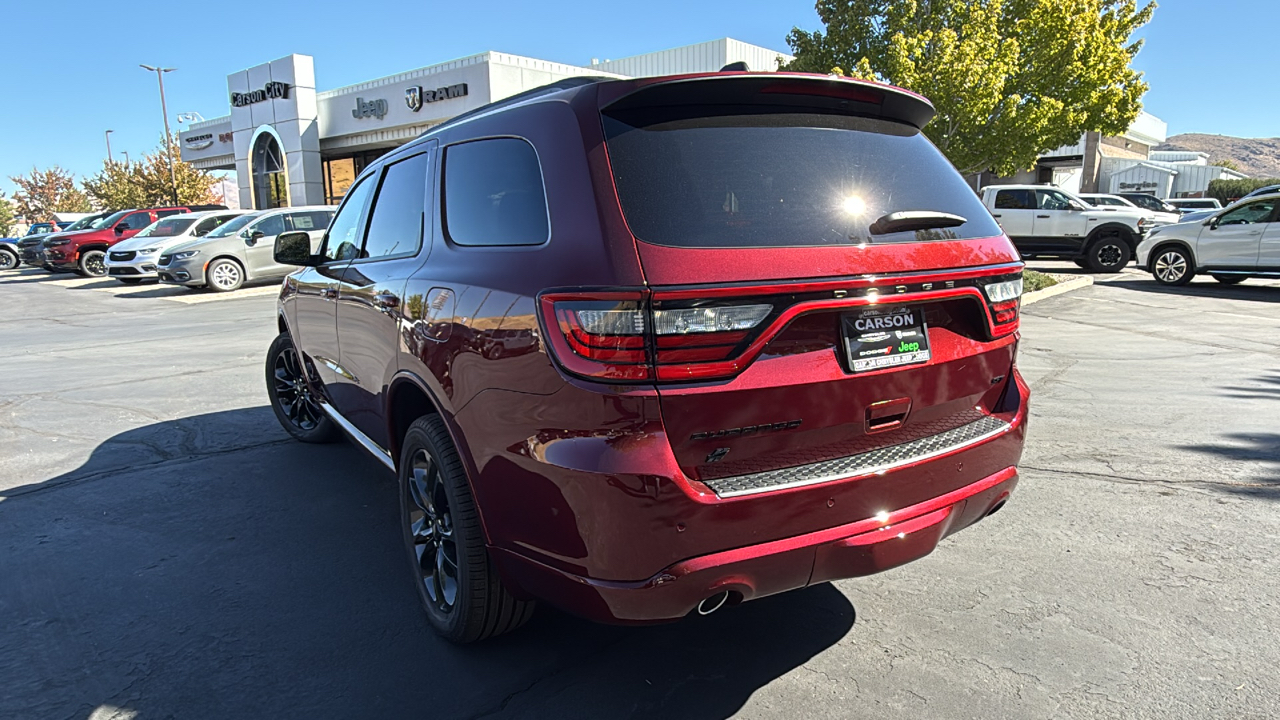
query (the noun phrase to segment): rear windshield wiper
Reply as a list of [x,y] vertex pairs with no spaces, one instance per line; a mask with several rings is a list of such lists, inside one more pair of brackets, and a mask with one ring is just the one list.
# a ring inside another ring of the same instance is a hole
[[963,225],[967,222],[966,218],[958,215],[934,211],[900,211],[883,215],[870,225],[869,232],[873,235],[880,235],[897,232],[947,228]]

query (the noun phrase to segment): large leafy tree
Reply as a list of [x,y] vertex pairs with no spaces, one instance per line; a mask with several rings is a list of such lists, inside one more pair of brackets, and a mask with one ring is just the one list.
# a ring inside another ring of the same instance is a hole
[[938,116],[924,131],[964,174],[990,170],[1003,175],[1029,168],[1044,151],[1076,143],[1086,130],[1116,135],[1124,133],[1141,110],[1141,98],[1148,86],[1129,64],[1143,44],[1132,35],[1153,17],[1154,2],[1139,7],[1136,0],[819,0],[816,7],[826,31],[792,30],[787,39],[797,58],[783,69],[825,73],[844,67],[857,77],[886,81],[922,94],[934,103]]
[[[85,190],[100,206],[110,209],[120,209],[166,205],[174,203],[174,192],[169,171],[169,157],[162,142],[157,148],[143,157],[140,162],[124,163],[107,160],[98,174],[84,181]],[[219,182],[217,178],[180,160],[180,151],[176,138],[170,138],[170,150],[174,159],[174,174],[177,185],[177,204],[203,204],[217,202],[212,188]]]
[[76,187],[73,174],[59,167],[55,166],[46,170],[33,169],[29,174],[9,178],[19,187],[13,198],[18,212],[29,223],[55,221],[54,213],[63,212],[90,212],[92,208],[87,196]]
[[3,191],[0,191],[0,237],[8,237],[13,232],[15,224],[15,209],[13,203],[8,199]]

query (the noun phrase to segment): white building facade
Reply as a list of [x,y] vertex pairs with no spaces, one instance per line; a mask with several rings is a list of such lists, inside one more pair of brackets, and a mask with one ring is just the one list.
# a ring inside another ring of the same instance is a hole
[[791,56],[727,38],[619,60],[608,60],[584,67],[495,52],[488,52],[336,89],[318,91],[313,58],[295,54],[231,74],[227,79],[230,114],[193,124],[179,134],[182,159],[204,170],[235,170],[241,208],[262,208],[337,203],[363,168],[379,156],[458,114],[545,84],[578,76],[629,77],[715,71],[734,62],[745,62],[751,70],[775,70]]

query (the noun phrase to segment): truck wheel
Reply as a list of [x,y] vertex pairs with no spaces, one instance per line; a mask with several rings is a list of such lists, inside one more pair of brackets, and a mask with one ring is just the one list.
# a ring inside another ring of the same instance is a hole
[[244,283],[244,271],[238,263],[232,260],[224,258],[215,261],[210,264],[206,272],[207,287],[217,292],[229,292],[239,289]]
[[401,526],[415,585],[433,630],[450,641],[466,644],[517,629],[531,618],[536,603],[515,599],[504,586],[487,552],[479,517],[461,461],[439,416],[429,415],[413,421],[404,437],[399,468]]
[[275,339],[268,350],[266,362],[266,379],[269,401],[278,420],[284,429],[298,441],[310,443],[324,443],[336,441],[339,435],[333,420],[321,409],[308,384],[305,375],[305,367],[288,333],[281,333]]
[[107,273],[107,269],[105,265],[105,252],[101,250],[90,250],[85,252],[81,253],[78,264],[79,274],[86,277],[104,277]]
[[1082,269],[1089,269],[1090,266],[1086,260],[1078,258],[1076,258],[1071,261]]
[[0,270],[15,269],[19,264],[19,256],[8,248],[0,247]]
[[1157,249],[1151,262],[1152,272],[1154,279],[1161,284],[1169,286],[1181,286],[1186,284],[1195,276],[1195,269],[1194,262],[1188,252],[1181,247],[1174,245]]
[[1121,272],[1131,259],[1131,252],[1128,244],[1118,230],[1102,231],[1091,244],[1087,253],[1086,258],[1089,268],[1097,272],[1114,273]]

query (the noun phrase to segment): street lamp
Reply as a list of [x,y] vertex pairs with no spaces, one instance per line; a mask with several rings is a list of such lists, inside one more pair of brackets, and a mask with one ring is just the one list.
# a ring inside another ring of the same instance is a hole
[[140,64],[141,68],[156,73],[159,87],[165,133],[165,138],[164,142],[168,161],[174,205],[178,205],[178,195],[174,162],[171,145],[171,140],[163,82],[163,73],[171,72],[176,69]]
[[125,160],[125,165],[129,167],[130,163],[128,151],[122,151],[123,156],[124,154]]
[[205,118],[198,112],[191,112],[179,113],[176,120],[180,123],[190,124],[194,122],[204,122]]
[[107,161],[111,162],[112,158],[112,154],[111,149],[109,135],[115,131],[109,129],[105,131],[104,136],[106,141],[107,155]]

